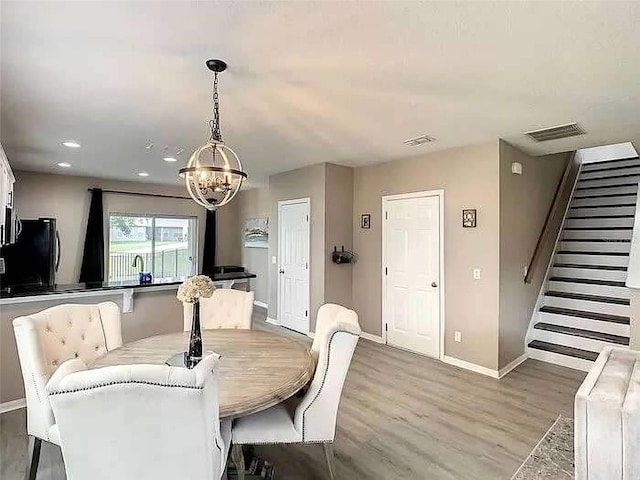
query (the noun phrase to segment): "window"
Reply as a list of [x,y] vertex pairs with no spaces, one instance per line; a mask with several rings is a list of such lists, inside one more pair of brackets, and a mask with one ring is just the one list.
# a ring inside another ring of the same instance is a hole
[[151,272],[155,279],[177,279],[194,274],[197,266],[196,255],[197,218],[193,217],[175,217],[148,215],[141,216],[122,214],[111,214],[109,225],[109,244],[108,281],[137,281],[140,270],[140,263],[134,266],[137,255],[143,259],[145,272]]

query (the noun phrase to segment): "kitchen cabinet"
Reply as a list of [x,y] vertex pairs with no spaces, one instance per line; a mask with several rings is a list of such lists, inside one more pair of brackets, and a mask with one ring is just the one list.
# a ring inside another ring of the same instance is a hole
[[16,216],[13,210],[14,204],[14,187],[15,179],[7,157],[1,145],[0,146],[0,246],[10,242],[12,235],[15,230],[14,224]]

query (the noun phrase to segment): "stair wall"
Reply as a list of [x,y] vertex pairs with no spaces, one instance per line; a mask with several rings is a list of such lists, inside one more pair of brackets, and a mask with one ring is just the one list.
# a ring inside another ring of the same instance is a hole
[[[555,244],[555,235],[551,238],[547,245],[543,245],[541,267],[534,271],[532,283],[526,285],[523,281],[525,267],[529,262],[549,210],[553,202],[557,187],[562,178],[571,154],[563,154],[532,157],[505,142],[500,143],[500,215],[499,334],[498,351],[499,369],[504,368],[521,358],[524,353],[525,340],[531,317],[545,273],[544,266],[548,264]],[[522,164],[522,175],[514,175],[511,171],[512,161]],[[563,220],[561,214],[557,219],[551,220],[558,232]]]

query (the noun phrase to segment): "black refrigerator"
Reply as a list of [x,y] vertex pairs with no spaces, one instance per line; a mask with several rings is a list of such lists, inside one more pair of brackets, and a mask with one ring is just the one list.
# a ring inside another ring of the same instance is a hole
[[56,272],[59,265],[60,255],[60,242],[56,227],[56,220],[52,218],[41,218],[29,220],[21,220],[21,228],[16,234],[16,243],[4,246],[0,250],[0,255],[4,260],[4,271],[0,280],[3,290],[9,287],[20,286],[28,287],[35,286],[54,286],[56,279]]

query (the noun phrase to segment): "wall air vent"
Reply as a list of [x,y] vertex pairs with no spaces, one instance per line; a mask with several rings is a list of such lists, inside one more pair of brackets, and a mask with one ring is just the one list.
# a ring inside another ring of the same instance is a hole
[[528,136],[536,142],[541,142],[581,135],[587,133],[576,123],[567,124],[541,129],[523,133]]
[[435,141],[435,139],[426,135],[421,135],[423,136],[420,136],[403,141],[404,144],[410,146],[415,146]]

